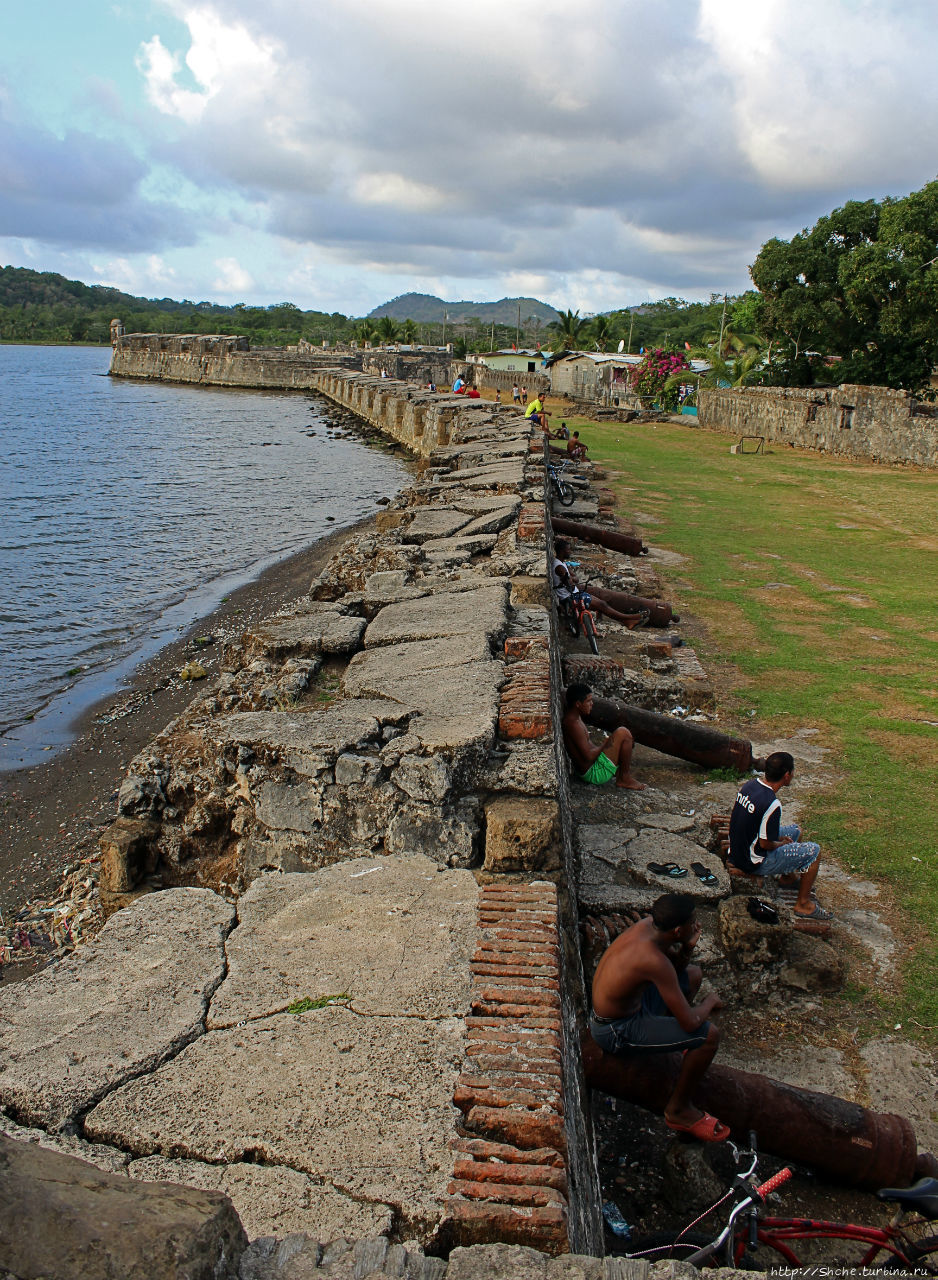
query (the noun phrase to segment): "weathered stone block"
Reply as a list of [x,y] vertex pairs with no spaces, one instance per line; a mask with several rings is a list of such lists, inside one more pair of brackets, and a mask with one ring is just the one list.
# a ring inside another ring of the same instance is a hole
[[257,788],[255,800],[257,818],[266,826],[274,830],[282,829],[303,832],[311,832],[322,817],[322,794],[318,787],[305,781],[293,785],[268,781]]
[[492,872],[547,871],[557,870],[561,866],[562,840],[559,807],[555,800],[513,796],[496,799],[486,806],[485,869]]
[[438,756],[423,757],[414,755],[406,755],[401,759],[393,777],[394,783],[414,800],[441,803],[450,790],[452,781],[449,769],[445,760]]
[[100,1171],[78,1159],[0,1137],[0,1270],[19,1277],[41,1277],[46,1280],[114,1280],[236,1280],[247,1236],[227,1195],[163,1183],[144,1184]]
[[470,867],[476,862],[475,843],[478,832],[476,824],[458,816],[444,815],[440,810],[418,803],[399,810],[389,822],[386,841],[388,852],[401,854],[420,853],[439,863],[454,867]]
[[780,972],[780,980],[787,986],[810,992],[828,992],[842,987],[844,978],[844,964],[831,946],[820,938],[795,931],[790,938],[787,963]]
[[134,889],[142,878],[154,872],[158,858],[158,851],[154,842],[160,830],[160,824],[150,819],[119,817],[108,829],[99,841],[102,856],[99,883],[100,889],[113,893],[126,893]]
[[753,964],[765,964],[777,960],[787,949],[791,935],[791,924],[790,913],[782,904],[775,904],[779,912],[779,924],[771,924],[755,920],[748,914],[748,897],[735,896],[721,901],[719,909],[719,924],[721,941],[729,959],[735,966],[744,967]]
[[346,787],[358,787],[368,785],[373,785],[380,775],[381,767],[379,761],[372,757],[350,753],[344,753],[338,757],[335,767],[335,779],[336,785]]

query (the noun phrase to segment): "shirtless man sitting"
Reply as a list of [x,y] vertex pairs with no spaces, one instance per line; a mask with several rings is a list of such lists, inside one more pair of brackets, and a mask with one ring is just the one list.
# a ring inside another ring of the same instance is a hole
[[626,727],[617,728],[599,747],[591,741],[584,719],[592,710],[593,696],[589,686],[583,683],[572,683],[566,690],[566,709],[562,723],[564,744],[575,769],[583,782],[600,786],[615,778],[618,789],[643,790],[646,785],[631,777],[631,761],[634,742],[632,734]]
[[692,1103],[692,1094],[718,1050],[720,1032],[708,1017],[724,1005],[716,994],[707,995],[699,1004],[692,1004],[703,978],[700,967],[688,963],[702,931],[694,916],[695,902],[689,895],[665,894],[656,900],[650,913],[617,937],[601,958],[593,980],[590,1031],[595,1042],[603,1051],[619,1056],[684,1052],[677,1081],[663,1112],[668,1128],[709,1143],[723,1141],[729,1136],[730,1128]]

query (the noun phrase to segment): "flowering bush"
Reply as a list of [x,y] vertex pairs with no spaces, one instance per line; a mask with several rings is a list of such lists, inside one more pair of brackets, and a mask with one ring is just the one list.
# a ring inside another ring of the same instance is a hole
[[629,376],[630,385],[639,396],[650,398],[665,410],[673,410],[678,406],[678,387],[676,383],[668,387],[668,382],[682,371],[690,368],[685,356],[680,353],[667,352],[661,349],[646,351],[643,362],[632,369]]

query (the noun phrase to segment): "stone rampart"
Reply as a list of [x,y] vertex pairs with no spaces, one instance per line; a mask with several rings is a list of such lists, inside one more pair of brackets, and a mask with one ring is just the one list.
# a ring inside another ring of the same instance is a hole
[[305,344],[300,348],[249,348],[248,340],[241,336],[132,334],[118,337],[113,348],[109,372],[112,376],[195,384],[261,389],[314,390],[316,373],[324,367],[361,369],[361,352],[316,349]]
[[736,436],[756,435],[774,443],[786,444],[852,458],[865,458],[884,463],[907,463],[928,467],[938,466],[938,424],[933,415],[933,406],[922,404],[907,392],[879,387],[846,384],[830,388],[743,388],[699,391],[698,426]]

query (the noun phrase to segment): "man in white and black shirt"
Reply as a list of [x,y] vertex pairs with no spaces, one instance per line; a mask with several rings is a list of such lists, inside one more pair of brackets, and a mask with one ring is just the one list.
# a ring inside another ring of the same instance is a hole
[[739,870],[749,875],[780,877],[782,885],[798,885],[793,909],[796,916],[822,921],[830,920],[832,914],[824,909],[812,898],[812,890],[819,870],[820,848],[815,842],[801,842],[801,831],[796,825],[782,826],[779,791],[791,783],[794,772],[794,759],[788,752],[776,752],[767,757],[764,778],[748,781],[739,789],[731,816],[729,861]]

